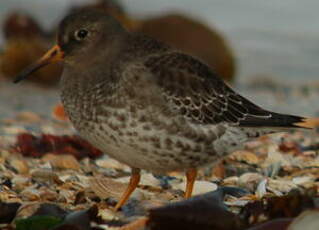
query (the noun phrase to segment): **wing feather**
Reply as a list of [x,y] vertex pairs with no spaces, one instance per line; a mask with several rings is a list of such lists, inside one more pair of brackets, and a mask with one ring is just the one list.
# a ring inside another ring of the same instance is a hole
[[[211,71],[209,67],[195,58],[188,55],[177,52],[172,52],[154,56],[148,57],[144,64],[149,70],[160,88],[163,95],[172,108],[195,123],[206,124],[228,123],[237,126],[282,126],[289,125],[296,121],[300,120],[300,117],[294,116],[284,115],[270,112],[261,108],[235,92]],[[284,116],[285,116],[285,123],[281,123]],[[287,121],[287,116],[290,118]]]

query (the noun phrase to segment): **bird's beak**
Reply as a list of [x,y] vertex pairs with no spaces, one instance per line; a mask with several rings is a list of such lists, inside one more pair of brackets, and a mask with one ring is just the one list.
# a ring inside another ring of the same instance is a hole
[[14,83],[17,83],[26,78],[31,74],[41,68],[51,63],[62,61],[64,57],[64,53],[61,49],[59,45],[56,45],[50,49],[47,53],[34,63],[32,64],[17,75],[14,81]]

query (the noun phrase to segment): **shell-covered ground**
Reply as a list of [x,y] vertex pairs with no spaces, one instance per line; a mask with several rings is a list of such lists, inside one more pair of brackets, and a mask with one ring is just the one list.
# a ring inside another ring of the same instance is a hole
[[[118,212],[111,211],[129,180],[130,168],[108,157],[77,136],[75,131],[68,121],[62,121],[60,116],[54,108],[58,103],[58,89],[48,89],[26,83],[15,85],[2,79],[0,86],[0,226],[4,229],[197,229],[270,229],[285,229],[289,224],[291,229],[299,229],[318,225],[319,191],[319,134],[315,131],[296,131],[265,136],[247,143],[244,149],[233,153],[211,166],[201,169],[195,185],[194,198],[183,201],[185,178],[183,173],[173,172],[167,175],[154,175],[143,171],[141,183],[127,204]],[[302,86],[284,86],[269,80],[268,84],[254,80],[239,87],[240,91],[267,107],[284,112],[300,113],[304,115],[315,116],[319,109],[318,103],[319,89],[317,84]]]

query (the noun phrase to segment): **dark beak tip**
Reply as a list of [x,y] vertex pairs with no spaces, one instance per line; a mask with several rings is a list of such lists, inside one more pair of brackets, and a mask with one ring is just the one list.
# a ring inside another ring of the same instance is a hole
[[13,83],[16,84],[20,82],[25,79],[28,75],[29,74],[25,74],[25,70],[21,72],[13,79]]
[[13,83],[16,84],[20,82],[21,80],[18,78],[17,78],[13,80]]
[[48,64],[49,63],[43,62],[44,63],[35,62],[21,71],[21,72],[17,74],[13,81],[13,83],[15,83],[16,84],[30,76],[31,74],[35,72],[39,69]]

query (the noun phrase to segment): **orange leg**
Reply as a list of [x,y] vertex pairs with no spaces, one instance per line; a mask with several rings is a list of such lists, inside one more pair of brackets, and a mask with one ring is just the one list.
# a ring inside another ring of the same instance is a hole
[[194,184],[197,174],[197,170],[193,168],[194,169],[191,169],[187,170],[186,175],[187,181],[186,186],[185,197],[186,199],[191,197],[193,189]]
[[131,177],[128,185],[125,191],[122,195],[119,201],[116,205],[114,209],[114,211],[117,211],[129,198],[132,193],[136,188],[139,183],[140,179],[140,169],[134,168],[132,168]]

